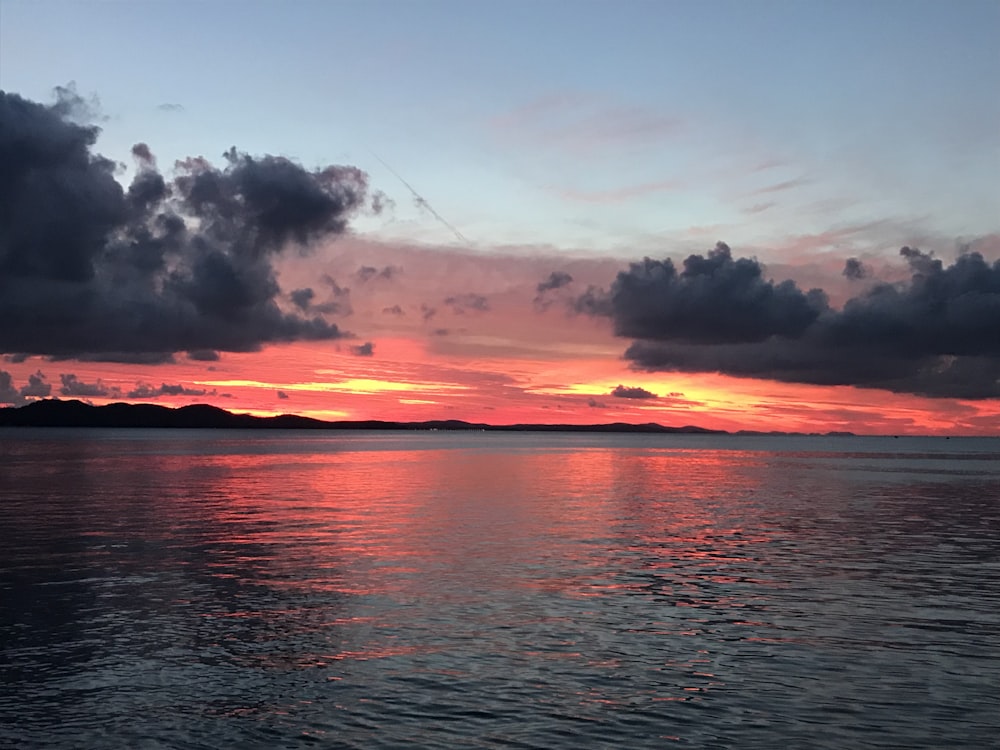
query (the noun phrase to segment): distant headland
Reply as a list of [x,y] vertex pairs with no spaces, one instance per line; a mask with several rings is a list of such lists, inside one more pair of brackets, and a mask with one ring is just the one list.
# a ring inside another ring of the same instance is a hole
[[[0,427],[41,427],[243,429],[340,430],[410,430],[564,432],[611,433],[781,435],[794,433],[741,431],[734,433],[691,425],[672,427],[654,423],[634,424],[618,422],[603,424],[521,424],[495,425],[454,420],[435,420],[416,422],[373,420],[327,421],[290,414],[266,417],[235,413],[208,404],[198,404],[174,408],[153,404],[114,403],[97,407],[78,400],[43,399],[21,406],[0,409]],[[829,432],[822,434],[851,436],[850,432]]]

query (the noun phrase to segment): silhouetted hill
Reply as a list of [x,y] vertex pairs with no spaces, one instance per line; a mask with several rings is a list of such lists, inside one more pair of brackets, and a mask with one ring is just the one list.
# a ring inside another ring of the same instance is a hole
[[65,427],[268,429],[419,430],[449,430],[563,432],[725,434],[726,432],[693,426],[667,427],[655,423],[637,424],[618,423],[593,425],[543,424],[492,425],[454,420],[436,420],[420,422],[404,422],[373,420],[353,421],[326,421],[294,415],[266,417],[232,413],[214,406],[202,404],[173,408],[152,404],[115,403],[103,406],[93,406],[77,400],[46,399],[32,402],[24,406],[0,409],[0,426]]

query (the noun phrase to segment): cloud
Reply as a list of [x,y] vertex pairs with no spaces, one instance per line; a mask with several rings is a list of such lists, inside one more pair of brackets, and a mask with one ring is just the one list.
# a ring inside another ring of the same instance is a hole
[[178,103],[163,103],[157,106],[157,110],[168,112],[181,112],[185,111],[185,107]]
[[656,399],[657,395],[647,390],[640,387],[629,387],[619,384],[609,395],[619,398],[632,399]]
[[179,384],[162,384],[158,387],[154,387],[149,384],[143,382],[139,382],[134,389],[127,393],[127,397],[131,399],[153,399],[164,396],[201,396],[208,395],[209,391],[203,389],[189,388]]
[[829,307],[821,290],[802,291],[792,282],[765,281],[757,260],[732,260],[728,247],[720,245],[708,257],[690,256],[679,275],[669,260],[636,262],[618,276],[607,295],[616,334],[635,339],[624,354],[639,369],[696,372],[718,372],[730,375],[826,385],[853,385],[928,396],[977,399],[1000,397],[1000,260],[991,265],[977,252],[964,253],[949,267],[930,254],[906,246],[899,252],[910,268],[910,280],[894,284],[878,282],[836,310]]
[[21,404],[21,399],[20,394],[14,386],[12,377],[9,372],[0,370],[0,403],[5,404]]
[[848,258],[845,263],[842,275],[849,280],[858,280],[866,278],[871,275],[871,269],[866,266],[857,258]]
[[289,399],[289,397],[287,393],[283,391],[279,390],[277,392],[276,390],[277,397],[278,399],[285,400]]
[[634,198],[642,197],[660,192],[675,191],[680,187],[680,183],[674,180],[660,180],[606,190],[586,191],[570,188],[560,189],[559,194],[568,199],[588,203],[598,203],[602,204],[619,203]]
[[553,291],[560,289],[565,287],[573,282],[573,276],[567,272],[561,271],[552,271],[546,279],[536,285],[536,295],[533,301],[534,307],[540,311],[548,309],[551,305],[553,301],[547,298],[547,293]]
[[117,164],[93,151],[100,128],[79,122],[91,109],[71,89],[59,89],[54,105],[44,105],[0,91],[0,227],[0,351],[77,358],[105,354],[116,360],[142,355],[163,361],[178,350],[253,351],[268,343],[339,338],[344,333],[317,314],[310,317],[282,310],[274,262],[294,248],[304,254],[315,241],[343,234],[350,216],[364,206],[368,190],[366,174],[355,168],[333,166],[311,171],[279,156],[253,157],[230,148],[220,169],[200,156],[178,162],[169,180],[157,171],[154,157],[146,143],[133,148],[138,170],[127,189],[116,180]]
[[79,380],[75,374],[60,374],[61,385],[60,389],[60,393],[65,396],[89,398],[94,397],[105,397],[114,396],[119,394],[118,389],[108,387],[99,379],[94,383],[88,383]]
[[467,312],[485,312],[490,310],[489,302],[486,296],[480,294],[470,293],[450,296],[443,300],[443,304],[450,306],[454,314],[464,314]]
[[613,313],[612,300],[610,294],[605,290],[594,285],[589,285],[585,292],[570,301],[570,308],[574,313],[600,317],[611,317]]
[[386,266],[381,269],[371,266],[361,266],[355,274],[361,283],[365,283],[373,279],[380,279],[391,280],[395,275],[399,273],[400,269],[393,266]]
[[203,361],[210,362],[219,361],[221,355],[216,351],[207,349],[188,351],[187,354],[188,359],[194,361]]
[[357,356],[369,357],[373,356],[374,350],[374,346],[373,342],[369,341],[363,344],[350,347],[351,353]]
[[292,291],[289,296],[294,305],[303,311],[308,310],[315,295],[313,288],[300,288]]
[[44,375],[40,370],[35,373],[28,376],[28,384],[24,386],[19,390],[22,397],[41,398],[48,398],[51,394],[52,386],[46,380]]
[[537,285],[536,291],[539,295],[551,290],[559,289],[569,284],[573,281],[573,277],[569,273],[561,271],[552,271],[548,277]]
[[807,329],[827,307],[825,295],[818,289],[805,294],[790,280],[779,284],[763,279],[763,267],[754,259],[733,259],[728,245],[719,242],[706,256],[691,255],[684,262],[682,271],[678,273],[670,259],[658,261],[647,258],[618,274],[611,290],[611,302],[616,333],[620,336],[659,341],[683,341],[708,344],[764,340],[771,336],[797,336]]
[[606,408],[606,404],[602,402],[598,401],[592,397],[589,397],[587,403],[590,408]]
[[382,309],[382,313],[397,316],[404,316],[405,314],[401,306],[397,304]]
[[[347,316],[354,314],[350,296],[351,291],[349,287],[341,287],[336,280],[328,274],[324,274],[320,279],[330,290],[330,295],[325,302],[318,304],[312,304],[310,295],[308,302],[310,309],[325,314],[333,314]],[[302,293],[307,290],[298,290]]]

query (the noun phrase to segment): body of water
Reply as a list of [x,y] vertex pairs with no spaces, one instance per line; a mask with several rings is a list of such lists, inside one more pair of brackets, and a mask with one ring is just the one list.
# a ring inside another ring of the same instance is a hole
[[0,439],[0,748],[780,748],[1000,748],[1000,440],[469,433],[361,433],[4,429]]

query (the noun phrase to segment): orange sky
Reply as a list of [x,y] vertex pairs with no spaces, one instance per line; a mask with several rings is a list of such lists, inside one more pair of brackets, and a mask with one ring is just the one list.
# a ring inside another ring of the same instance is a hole
[[[822,387],[705,374],[636,372],[621,356],[629,341],[614,337],[609,320],[571,313],[565,299],[592,284],[606,285],[625,261],[585,256],[568,259],[543,249],[513,249],[483,253],[378,242],[347,236],[310,255],[283,261],[279,278],[283,289],[314,286],[318,303],[337,302],[340,306],[330,316],[351,338],[270,346],[258,352],[220,354],[218,361],[193,361],[178,353],[175,363],[152,365],[49,360],[41,357],[3,363],[18,388],[39,372],[55,397],[82,397],[96,404],[118,401],[153,401],[173,406],[202,402],[256,414],[296,413],[326,419],[380,419],[409,421],[452,419],[503,424],[520,422],[557,423],[655,422],[671,426],[696,425],[708,428],[819,432],[847,430],[867,434],[996,434],[1000,421],[1000,402],[933,399],[844,386]],[[554,290],[538,301],[537,284],[555,269],[573,274],[573,290]],[[611,395],[617,385],[647,390],[656,398],[624,398]],[[480,308],[462,296],[472,294],[488,300]],[[69,376],[87,392],[67,388],[63,376]],[[386,274],[358,273],[364,267],[393,270]],[[799,264],[804,275],[818,273],[814,264]],[[837,278],[830,276],[831,297],[837,295]],[[781,271],[795,270],[794,257]]]

